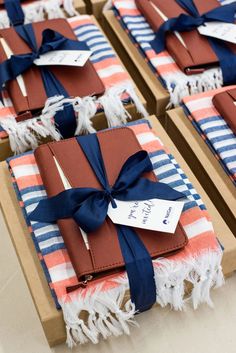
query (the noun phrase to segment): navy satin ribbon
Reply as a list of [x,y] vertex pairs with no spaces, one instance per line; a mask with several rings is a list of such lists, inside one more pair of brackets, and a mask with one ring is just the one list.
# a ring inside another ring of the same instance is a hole
[[[34,60],[41,55],[54,50],[89,50],[85,43],[69,39],[63,36],[59,33],[50,29],[44,30],[42,36],[42,45],[38,48],[32,24],[28,24],[23,26],[16,26],[15,29],[21,38],[28,44],[32,51],[31,53],[10,56],[12,57],[0,65],[0,87],[2,89],[6,82],[14,79],[34,65]],[[60,132],[64,139],[74,135],[76,128],[76,120],[73,108],[70,105],[65,107],[62,111],[57,112],[55,116],[55,121]],[[69,96],[66,90],[53,74],[48,67],[41,66],[37,68],[40,68],[44,85],[48,98],[57,95],[63,95],[65,98]]]
[[[41,201],[29,217],[31,221],[54,222],[60,219],[73,218],[80,227],[87,233],[96,231],[104,222],[107,216],[108,206],[111,201],[112,207],[116,207],[115,199],[125,201],[144,200],[156,198],[170,200],[176,200],[186,196],[179,192],[174,190],[167,185],[159,182],[154,182],[142,177],[142,174],[153,170],[152,164],[146,151],[140,151],[131,156],[124,164],[113,187],[109,185],[99,143],[96,134],[76,138],[102,187],[102,190],[93,188],[75,188],[66,190],[55,196]],[[150,308],[156,302],[156,289],[152,261],[150,255],[138,235],[132,228],[121,225],[116,225],[118,237],[130,285],[131,299],[137,310],[141,312]]]
[[[165,49],[165,44],[166,34],[169,32],[183,32],[195,29],[206,22],[219,21],[221,22],[234,23],[235,19],[234,17],[236,10],[236,2],[218,7],[202,15],[200,15],[193,1],[194,0],[175,0],[179,5],[191,15],[182,14],[177,17],[169,19],[162,24],[158,30],[155,39],[149,43],[158,54]],[[232,64],[232,58],[236,55],[225,44],[223,41],[219,45],[219,40],[208,37],[209,41],[219,60],[223,75],[224,84],[236,83],[236,66],[231,67],[235,62],[235,57]]]
[[15,26],[20,25],[22,25],[24,22],[25,17],[22,9],[20,0],[4,0],[4,4],[9,18],[10,20],[11,25]]

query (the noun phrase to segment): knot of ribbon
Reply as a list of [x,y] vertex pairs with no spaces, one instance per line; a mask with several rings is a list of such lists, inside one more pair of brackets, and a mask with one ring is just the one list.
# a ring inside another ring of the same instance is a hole
[[177,0],[175,1],[190,14],[181,14],[177,17],[169,19],[163,23],[160,27],[157,32],[154,40],[150,42],[153,49],[158,53],[162,52],[165,48],[165,44],[166,34],[169,32],[181,32],[190,31],[208,22],[218,21],[223,22],[230,23],[234,23],[235,20],[234,15],[236,11],[236,2],[226,5],[220,6],[210,11],[200,15],[193,1],[191,0]]
[[[42,34],[42,42],[39,48],[38,48],[32,24],[28,24],[26,25],[13,27],[15,30],[22,39],[28,44],[32,51],[32,52],[24,54],[13,55],[0,65],[0,86],[2,90],[7,82],[16,78],[17,76],[22,74],[34,65],[34,60],[42,55],[55,50],[88,50],[86,43],[75,40],[68,39],[59,33],[50,29],[44,30]],[[71,106],[67,106],[64,110],[57,113],[55,117],[56,122],[61,135],[65,138],[73,136],[76,129],[76,121],[73,109]],[[47,66],[40,66],[40,69],[44,85],[48,98],[57,95],[69,96],[65,89],[59,81],[53,74]]]
[[[111,201],[112,206],[116,207],[115,199],[123,201],[131,201],[146,200],[156,198],[168,200],[177,200],[186,196],[183,193],[176,191],[164,183],[151,181],[149,179],[142,177],[143,173],[149,172],[153,170],[152,164],[146,151],[140,151],[129,157],[122,167],[120,172],[113,186],[109,185],[99,143],[96,134],[92,134],[87,136],[77,137],[77,140],[80,145],[96,176],[101,185],[102,189],[90,188],[74,188],[64,191],[53,197],[47,199],[41,200],[35,210],[31,212],[29,217],[31,221],[54,222],[60,219],[73,218],[80,228],[89,233],[96,231],[104,222],[107,216],[108,208]],[[139,237],[131,227],[116,225],[117,232],[124,261],[129,280],[131,295],[131,299],[135,304],[137,310],[142,311],[146,310],[152,306],[156,299],[156,290],[154,278],[154,273],[150,255]]]

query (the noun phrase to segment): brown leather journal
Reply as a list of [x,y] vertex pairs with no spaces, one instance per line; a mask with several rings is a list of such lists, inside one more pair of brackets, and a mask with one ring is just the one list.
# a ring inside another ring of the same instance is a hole
[[[39,67],[34,65],[22,75],[26,89],[27,97],[24,97],[16,80],[9,81],[6,86],[7,89],[17,114],[25,116],[29,119],[36,112],[40,111],[44,106],[47,97]],[[50,66],[50,70],[61,83],[70,96],[78,96],[83,97],[89,95],[100,95],[104,93],[105,88],[95,69],[89,59],[83,67],[61,66]],[[69,39],[77,40],[76,36],[66,20],[64,19],[57,19],[53,20],[49,20],[32,24],[34,29],[38,47],[41,45],[42,37],[42,32],[46,29],[51,29],[58,32]],[[14,54],[21,54],[30,53],[31,49],[29,47],[17,33],[14,28],[9,28],[0,30],[0,36],[5,39],[6,42]],[[8,58],[0,42],[0,64]]]
[[[93,275],[99,274],[106,275],[112,271],[119,271],[124,269],[124,263],[119,244],[116,228],[109,218],[107,217],[104,223],[96,232],[88,234],[89,250],[86,247],[79,227],[73,219],[64,219],[57,222],[69,253],[69,255],[79,280],[83,280],[85,275]],[[34,153],[45,188],[49,197],[54,196],[63,191],[64,187],[55,162],[55,158],[67,179],[72,187],[90,187],[102,189],[76,138],[54,142],[39,146]],[[129,157],[142,149],[136,138],[132,130],[126,127],[122,127],[97,133],[106,170],[108,179],[111,186],[115,183],[122,166],[127,159]],[[152,258],[159,256],[166,256],[171,254],[184,247],[187,243],[187,237],[179,222],[175,234],[169,234],[153,231],[141,229],[134,229],[142,240],[149,252]],[[154,173],[150,172],[144,176],[155,182],[156,178]]]
[[[185,47],[173,33],[168,33],[166,37],[166,48],[170,54],[182,70],[187,74],[194,74],[203,72],[205,69],[219,64],[219,61],[208,40],[205,36],[199,34],[197,30],[193,30],[188,32],[181,32],[180,34],[185,44]],[[155,32],[157,31],[164,21],[163,19],[155,8],[155,5],[168,19],[171,18],[178,17],[181,13],[189,14],[174,0],[136,0],[137,6]],[[200,14],[205,13],[217,7],[221,6],[217,0],[193,0]],[[224,44],[227,45],[236,53],[236,45],[227,43]]]
[[236,134],[236,104],[235,106],[236,100],[236,89],[232,89],[216,94],[213,98],[213,103],[215,107],[220,114],[224,119],[235,134]]

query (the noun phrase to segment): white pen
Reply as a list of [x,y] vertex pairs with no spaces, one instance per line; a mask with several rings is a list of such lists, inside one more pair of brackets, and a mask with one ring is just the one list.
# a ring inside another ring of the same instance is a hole
[[[4,51],[8,59],[13,55],[13,53],[7,43],[4,38],[0,38],[0,41]],[[20,75],[16,77],[16,79],[20,88],[21,92],[24,97],[27,97],[27,94],[26,89],[22,75]]]
[[[151,4],[155,10],[163,20],[163,21],[167,21],[168,19],[168,17],[154,4],[151,0],[150,2]],[[187,47],[182,37],[179,32],[177,32],[175,31],[174,33],[177,38],[186,49],[187,49]]]
[[[63,171],[54,155],[53,157],[59,174],[62,181],[63,185],[66,191],[67,190],[72,188],[72,187],[69,182],[65,175],[64,175]],[[87,250],[90,250],[89,246],[88,237],[86,233],[80,228],[81,233]]]

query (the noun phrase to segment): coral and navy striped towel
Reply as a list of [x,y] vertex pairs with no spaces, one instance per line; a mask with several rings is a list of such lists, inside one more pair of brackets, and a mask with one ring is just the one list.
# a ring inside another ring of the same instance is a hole
[[77,129],[75,134],[95,132],[91,120],[97,112],[103,110],[106,116],[109,127],[117,126],[127,122],[131,118],[124,105],[132,101],[136,107],[138,112],[145,117],[147,114],[134,89],[132,81],[129,75],[122,65],[119,59],[104,35],[94,22],[90,16],[85,15],[81,15],[68,19],[68,21],[79,41],[84,41],[92,52],[90,59],[98,75],[102,81],[106,89],[105,94],[97,99],[94,97],[76,97],[72,99],[63,99],[63,97],[53,97],[48,99],[40,117],[17,123],[14,117],[16,116],[12,103],[8,96],[6,91],[3,91],[3,105],[0,101],[0,139],[9,136],[11,149],[17,153],[21,153],[27,150],[36,148],[38,144],[38,138],[49,136],[56,140],[60,139],[53,117],[56,111],[64,106],[62,104],[72,104],[77,116]]
[[[116,274],[105,279],[96,280],[85,288],[80,288],[71,293],[66,293],[66,287],[72,286],[78,283],[76,276],[57,225],[53,224],[34,222],[29,222],[28,216],[35,208],[40,200],[47,197],[33,153],[29,152],[22,155],[14,157],[8,160],[14,186],[31,235],[33,240],[54,298],[63,311],[67,334],[67,344],[71,346],[89,341],[97,343],[100,337],[106,338],[111,335],[120,335],[124,333],[129,334],[129,324],[135,323],[135,308],[126,294],[129,287],[126,273]],[[192,283],[189,302],[190,300],[196,309],[200,303],[212,304],[210,293],[211,288],[220,286],[224,283],[221,266],[222,252],[215,235],[209,215],[200,197],[174,158],[151,129],[147,120],[142,120],[127,125],[133,130],[142,148],[148,152],[153,165],[153,168],[158,180],[185,194],[186,198],[185,206],[180,221],[189,239],[188,245],[179,253],[166,258],[160,258],[153,260],[157,292],[156,297],[157,303],[163,307],[170,305],[175,310],[182,310],[185,304],[184,295],[186,282]]]
[[[154,32],[145,18],[137,8],[134,0],[113,0],[113,7],[115,14],[120,22],[125,31],[129,34],[130,39],[138,48],[143,56],[145,61],[149,64],[152,70],[170,94],[170,105],[178,106],[182,98],[189,95],[203,92],[221,87],[223,83],[221,70],[219,67],[206,70],[201,74],[193,75],[189,76],[184,74],[167,51],[165,51],[157,55],[149,43],[155,38]],[[227,0],[225,1],[219,1],[223,4],[231,2]]]
[[206,92],[201,94],[197,94],[183,99],[183,107],[186,114],[198,132],[210,148],[215,156],[222,166],[234,184],[236,185],[236,136],[216,109],[212,102],[214,95],[222,91],[228,90],[231,88],[236,88],[236,86],[229,86],[227,87]]

